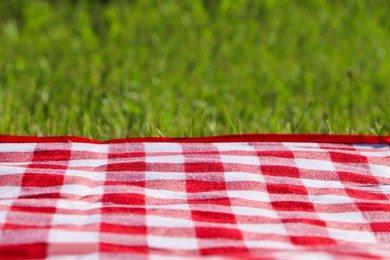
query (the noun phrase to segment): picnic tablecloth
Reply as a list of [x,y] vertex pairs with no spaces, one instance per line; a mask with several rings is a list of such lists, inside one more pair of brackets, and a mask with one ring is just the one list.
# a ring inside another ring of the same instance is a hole
[[364,258],[390,259],[390,137],[381,136],[293,135],[237,135],[231,136],[196,138],[141,138],[114,140],[103,142],[77,137],[34,137],[0,136],[0,258],[97,259],[180,259],[207,257],[213,258],[252,259],[356,259]]

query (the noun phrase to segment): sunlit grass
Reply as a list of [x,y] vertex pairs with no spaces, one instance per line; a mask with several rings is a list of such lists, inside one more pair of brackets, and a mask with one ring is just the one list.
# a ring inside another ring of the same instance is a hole
[[390,112],[388,108],[390,73],[390,5],[388,1],[246,1],[168,1],[111,1],[107,3],[91,1],[1,1],[0,6],[0,133],[23,135],[78,135],[100,139],[139,136],[195,136],[240,133],[339,133],[388,135],[390,131]]

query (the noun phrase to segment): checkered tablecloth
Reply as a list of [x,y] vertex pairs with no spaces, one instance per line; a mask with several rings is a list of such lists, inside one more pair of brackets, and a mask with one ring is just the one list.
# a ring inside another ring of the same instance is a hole
[[0,136],[0,258],[97,259],[174,259],[202,257],[244,259],[301,259],[390,258],[390,154],[389,137],[289,135],[252,135],[187,139],[129,139],[101,142],[73,137],[49,137],[45,138]]

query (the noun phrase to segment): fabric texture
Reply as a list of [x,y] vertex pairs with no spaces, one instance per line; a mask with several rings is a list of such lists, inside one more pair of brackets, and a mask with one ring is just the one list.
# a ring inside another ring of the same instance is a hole
[[240,259],[382,259],[390,259],[390,153],[388,137],[296,135],[252,135],[248,136],[215,137],[191,139],[127,139],[102,142],[73,137],[40,138],[0,136],[0,258],[98,259],[181,259],[206,257]]

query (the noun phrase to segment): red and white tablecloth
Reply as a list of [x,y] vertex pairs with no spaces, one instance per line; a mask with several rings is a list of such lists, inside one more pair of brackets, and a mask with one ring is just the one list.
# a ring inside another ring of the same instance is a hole
[[239,135],[232,136],[183,139],[145,138],[114,140],[103,142],[75,137],[26,137],[0,136],[0,258],[97,259],[182,259],[202,257],[244,259],[331,259],[390,258],[390,138],[366,136],[288,135]]

